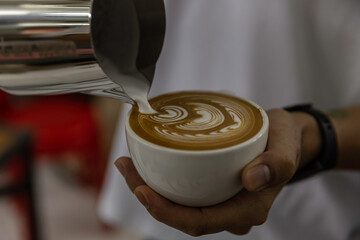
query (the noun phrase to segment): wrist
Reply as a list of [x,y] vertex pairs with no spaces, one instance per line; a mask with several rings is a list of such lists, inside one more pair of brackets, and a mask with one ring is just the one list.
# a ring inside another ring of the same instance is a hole
[[291,112],[294,118],[297,123],[301,128],[301,156],[298,168],[299,169],[306,165],[314,159],[318,157],[321,151],[322,147],[322,138],[318,123],[313,116],[307,113],[303,112]]

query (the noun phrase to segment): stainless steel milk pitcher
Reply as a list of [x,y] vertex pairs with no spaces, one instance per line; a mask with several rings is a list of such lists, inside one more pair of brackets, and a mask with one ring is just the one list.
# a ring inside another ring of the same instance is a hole
[[47,95],[79,92],[116,98],[129,103],[134,103],[124,91],[129,81],[134,81],[134,77],[128,76],[141,76],[151,85],[154,74],[156,62],[160,54],[164,39],[165,31],[165,12],[163,0],[95,0],[91,1],[79,0],[0,0],[0,88],[12,94],[21,95]]

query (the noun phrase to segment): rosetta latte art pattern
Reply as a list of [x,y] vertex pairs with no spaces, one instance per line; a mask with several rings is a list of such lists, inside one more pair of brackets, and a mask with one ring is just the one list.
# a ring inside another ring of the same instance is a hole
[[262,125],[262,118],[260,110],[246,101],[238,98],[222,94],[209,92],[180,92],[160,96],[150,100],[150,105],[159,113],[153,114],[141,114],[135,106],[130,117],[130,125],[137,135],[153,143],[163,146],[177,149],[192,150],[204,150],[224,148],[238,144],[249,139],[259,131]]

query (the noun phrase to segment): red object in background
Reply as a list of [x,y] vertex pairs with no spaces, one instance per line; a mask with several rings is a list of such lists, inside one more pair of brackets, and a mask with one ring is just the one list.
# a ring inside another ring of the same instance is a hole
[[61,95],[63,96],[39,97],[31,98],[27,101],[16,101],[16,103],[6,107],[6,111],[1,111],[1,119],[5,121],[9,125],[20,128],[26,128],[32,132],[34,140],[34,152],[35,156],[46,156],[55,157],[70,153],[75,154],[85,161],[80,164],[87,169],[82,170],[85,174],[86,181],[97,188],[101,187],[101,183],[104,172],[100,143],[100,129],[96,117],[93,113],[89,99],[82,96],[74,95]]
[[[104,172],[104,165],[100,141],[100,132],[99,125],[91,107],[91,103],[88,98],[76,95],[68,96],[42,97],[21,98],[8,95],[0,90],[0,121],[8,125],[18,128],[25,128],[32,132],[35,158],[45,155],[50,157],[46,159],[60,159],[56,157],[67,153],[71,153],[81,157],[76,160],[81,161],[87,182],[97,189],[100,189],[101,184]],[[24,177],[19,165],[14,165],[11,169],[10,173],[14,180]],[[26,202],[21,198],[17,198],[16,204],[20,212],[25,216],[28,214]]]
[[8,95],[4,92],[0,90],[0,114],[4,111],[5,111],[8,105]]

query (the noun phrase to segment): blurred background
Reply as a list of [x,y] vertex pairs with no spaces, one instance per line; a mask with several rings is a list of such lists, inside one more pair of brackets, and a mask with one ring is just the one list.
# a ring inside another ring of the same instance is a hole
[[0,91],[0,240],[34,240],[97,239],[107,240],[113,239],[122,240],[139,239],[136,234],[126,229],[114,230],[101,223],[97,216],[97,199],[102,183],[111,143],[121,103],[112,99],[78,94],[46,97],[24,97],[12,96]]

